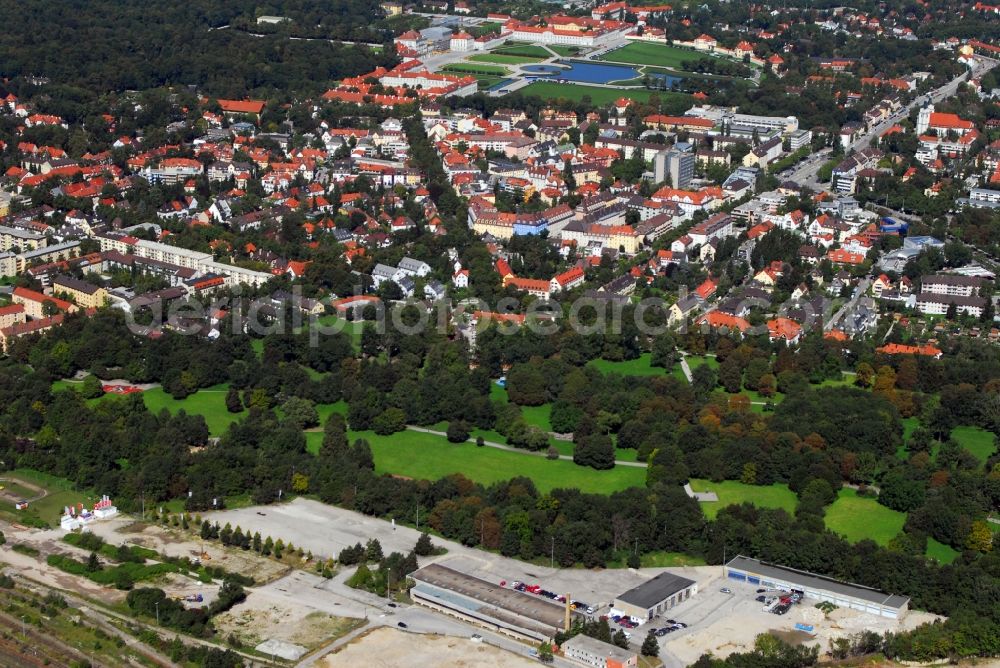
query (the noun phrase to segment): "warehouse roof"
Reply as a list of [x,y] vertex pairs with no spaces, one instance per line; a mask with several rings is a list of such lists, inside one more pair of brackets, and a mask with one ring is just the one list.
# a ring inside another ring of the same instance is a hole
[[423,567],[409,576],[418,582],[422,582],[472,598],[493,608],[492,615],[502,610],[536,621],[553,628],[562,628],[564,623],[565,608],[544,598],[533,596],[486,581],[439,564],[434,563]]
[[887,594],[874,588],[848,583],[828,577],[773,564],[742,556],[738,556],[727,563],[727,567],[747,571],[756,575],[786,580],[799,585],[804,588],[826,591],[867,601],[887,607],[899,609],[906,605],[910,598],[893,594]]
[[696,583],[691,580],[668,572],[664,572],[620,595],[616,600],[644,608],[650,608],[678,592],[688,588]]

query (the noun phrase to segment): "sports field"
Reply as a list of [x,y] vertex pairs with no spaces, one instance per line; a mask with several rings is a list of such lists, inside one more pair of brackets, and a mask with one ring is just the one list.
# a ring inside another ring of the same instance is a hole
[[[575,488],[585,492],[607,494],[631,487],[642,487],[645,483],[645,469],[634,467],[619,467],[606,471],[599,471],[562,460],[548,460],[543,457],[476,446],[472,443],[454,444],[439,436],[411,431],[404,431],[387,436],[380,436],[371,432],[350,432],[349,439],[364,438],[370,443],[377,473],[387,473],[417,479],[436,480],[449,475],[459,473],[476,482],[489,484],[521,476],[531,478],[540,491],[546,492],[556,488]],[[308,450],[317,452],[322,441],[322,432],[306,433]]]
[[682,62],[696,60],[705,55],[691,50],[656,43],[636,41],[604,55],[600,59],[607,62],[614,62],[664,67],[674,69],[682,69]]
[[843,536],[851,543],[870,538],[880,545],[885,545],[902,530],[906,518],[905,514],[880,505],[875,498],[858,497],[856,490],[846,488],[839,491],[837,500],[827,508],[825,519],[826,524],[829,529]]

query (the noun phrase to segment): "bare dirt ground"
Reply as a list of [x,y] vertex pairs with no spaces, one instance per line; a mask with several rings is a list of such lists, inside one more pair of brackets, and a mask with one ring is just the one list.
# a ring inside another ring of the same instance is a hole
[[19,574],[48,586],[64,590],[75,591],[109,605],[115,605],[124,601],[126,592],[104,587],[84,578],[71,575],[49,566],[45,562],[43,558],[21,554],[10,549],[11,543],[0,547],[0,562],[9,565]]
[[360,665],[369,668],[395,668],[403,666],[434,666],[438,668],[536,668],[539,663],[486,644],[473,642],[466,638],[459,638],[409,634],[386,628],[380,628],[364,634],[337,651],[325,657],[317,664],[326,668],[353,668]]
[[224,638],[232,634],[240,639],[244,646],[255,646],[264,641],[274,639],[300,645],[310,650],[320,647],[364,624],[364,620],[333,616],[306,606],[292,605],[257,589],[246,601],[215,617],[213,621]]
[[205,565],[220,566],[229,572],[252,575],[257,583],[266,583],[284,576],[290,571],[290,567],[273,560],[261,557],[252,552],[224,548],[216,541],[201,541],[194,536],[180,530],[131,520],[124,518],[114,521],[94,523],[88,528],[111,544],[127,543],[140,545],[170,556],[201,557]]

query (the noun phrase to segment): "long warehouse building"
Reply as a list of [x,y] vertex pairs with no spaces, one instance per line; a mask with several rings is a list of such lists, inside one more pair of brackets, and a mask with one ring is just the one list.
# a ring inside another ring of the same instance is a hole
[[873,588],[843,582],[832,578],[773,564],[738,555],[724,566],[725,575],[732,580],[769,588],[801,591],[805,597],[821,601],[828,601],[840,607],[861,611],[891,619],[901,619],[908,609],[909,598],[894,594],[888,594]]
[[414,601],[427,607],[520,639],[535,642],[551,640],[556,632],[564,629],[578,615],[565,606],[553,603],[546,599],[527,594],[486,581],[439,564],[431,564],[416,571],[410,576],[416,583],[410,593]]

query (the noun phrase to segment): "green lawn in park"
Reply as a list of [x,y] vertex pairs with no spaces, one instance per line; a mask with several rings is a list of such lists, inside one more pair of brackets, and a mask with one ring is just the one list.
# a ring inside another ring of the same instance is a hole
[[229,384],[220,384],[207,388],[201,389],[181,400],[175,399],[160,387],[153,388],[142,393],[144,403],[150,412],[157,414],[164,408],[173,415],[182,409],[189,415],[203,415],[211,436],[220,436],[228,429],[229,425],[246,415],[246,410],[236,413],[231,413],[226,409],[225,398],[229,388]]
[[492,63],[506,65],[518,65],[536,63],[543,59],[543,57],[538,57],[515,55],[495,53],[487,53],[470,56],[467,60],[477,63]]
[[575,102],[580,102],[585,96],[590,98],[592,104],[599,106],[611,103],[621,97],[640,102],[647,102],[652,94],[657,94],[661,101],[676,99],[690,100],[690,96],[683,94],[649,90],[642,88],[607,88],[569,83],[560,83],[548,81],[536,81],[517,91],[526,96],[536,96],[546,99],[553,100],[564,99]]
[[762,508],[782,508],[791,514],[794,510],[797,502],[797,496],[784,484],[774,484],[767,486],[750,485],[736,481],[727,480],[718,483],[700,479],[692,479],[690,483],[693,490],[697,492],[715,492],[719,498],[719,502],[705,502],[701,504],[705,514],[713,520],[720,510],[729,505],[736,505],[747,502]]
[[[539,490],[545,492],[562,487],[575,488],[585,492],[607,494],[631,487],[642,487],[645,483],[645,469],[634,467],[619,467],[606,471],[599,471],[562,460],[548,460],[541,456],[476,446],[472,443],[452,444],[440,436],[407,430],[386,437],[369,432],[350,432],[349,439],[364,438],[370,443],[377,473],[388,473],[416,479],[436,480],[458,472],[478,483],[489,484],[521,476],[531,478]],[[306,433],[308,448],[311,452],[317,452],[322,441],[322,432]]]
[[935,560],[942,564],[949,564],[961,554],[957,550],[932,538],[928,538],[926,552],[926,556]]
[[[519,42],[493,50],[493,53],[503,53],[515,55],[532,56],[537,56],[540,58],[547,58],[552,56],[545,47],[527,43]],[[579,48],[574,46],[554,45],[548,45],[548,49],[557,54],[564,57],[575,55],[579,53]]]
[[685,357],[688,365],[692,372],[699,367],[703,365],[707,365],[710,368],[717,371],[719,367],[719,363],[716,357],[712,356],[699,356],[689,355]]
[[967,426],[958,426],[952,432],[952,437],[964,448],[970,452],[983,463],[995,452],[994,434],[986,430],[977,427]]
[[621,48],[601,56],[600,60],[611,62],[658,66],[681,70],[683,62],[700,59],[704,55],[691,50],[649,42],[634,41]]
[[625,376],[660,376],[668,374],[672,370],[651,366],[651,353],[643,353],[636,359],[624,361],[611,361],[600,359],[591,360],[587,365],[605,374],[614,373]]
[[[160,387],[154,387],[142,393],[143,400],[150,413],[158,414],[163,408],[174,414],[183,409],[188,415],[203,415],[211,436],[218,437],[225,433],[231,424],[246,416],[247,410],[231,414],[225,406],[225,398],[229,388],[229,384],[220,384],[207,388],[201,389],[183,399],[175,399]],[[347,402],[341,401],[334,404],[316,404],[321,427],[332,412],[347,413]],[[77,389],[80,384],[69,381],[56,381],[53,385],[53,390],[70,389]],[[91,400],[92,403],[124,395],[105,394],[102,398]],[[280,407],[277,412],[281,415]]]
[[536,62],[553,56],[546,49],[540,46],[527,44],[516,44],[495,49],[490,53],[498,55],[505,55],[534,58]]
[[[994,434],[978,427],[970,426],[958,426],[953,429],[951,435],[963,448],[967,450],[983,463],[995,452]],[[903,435],[904,444],[908,442],[914,431],[921,426],[917,417],[903,418],[902,421],[904,430]],[[896,452],[896,458],[906,461],[910,455],[903,445]],[[936,445],[931,454],[932,460],[936,458],[938,448]]]
[[825,522],[830,530],[841,535],[853,543],[865,539],[871,539],[880,545],[885,545],[902,530],[906,517],[904,513],[882,506],[873,498],[859,497],[854,489],[845,488],[839,491],[837,500],[826,509]]
[[552,431],[550,416],[551,416],[551,404],[545,404],[538,406],[522,406],[521,409],[523,418],[528,425],[536,426],[544,431],[548,432]]

